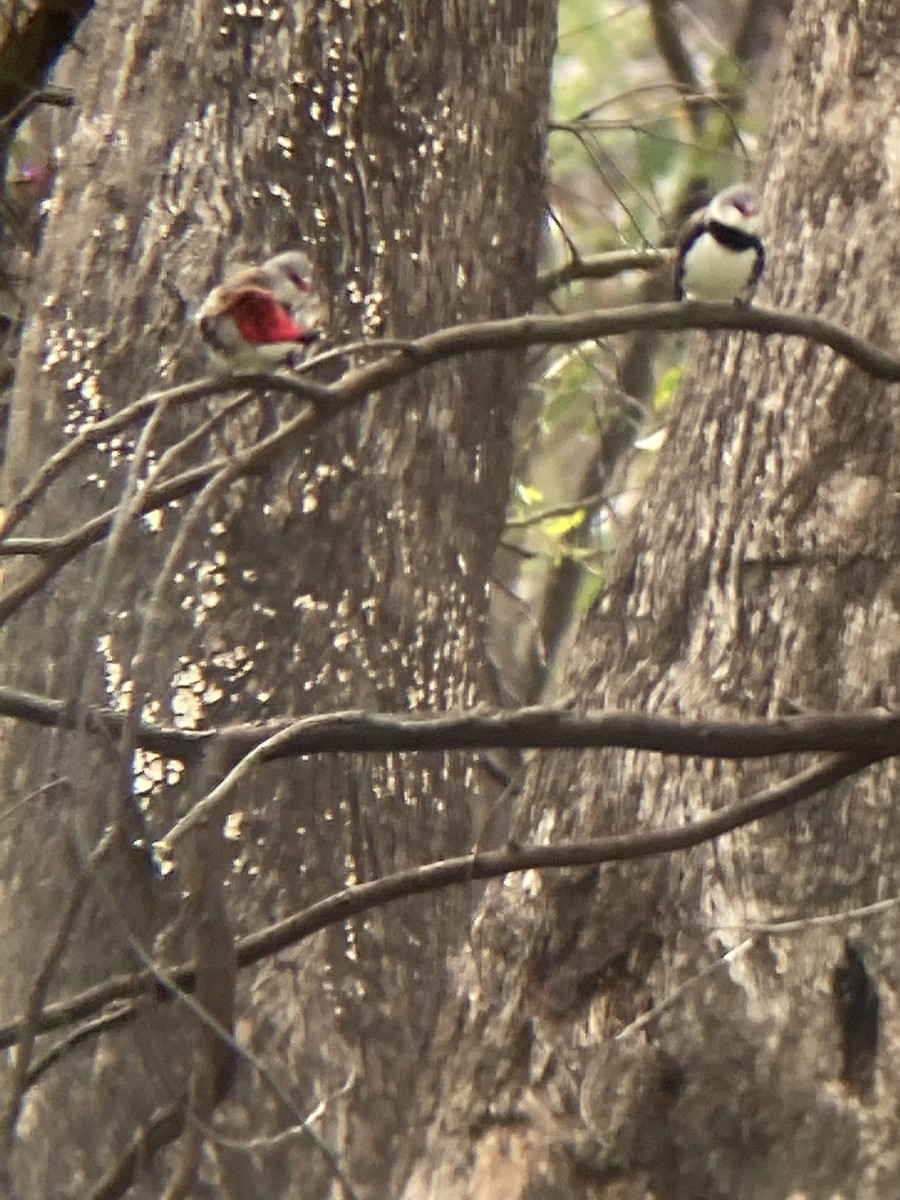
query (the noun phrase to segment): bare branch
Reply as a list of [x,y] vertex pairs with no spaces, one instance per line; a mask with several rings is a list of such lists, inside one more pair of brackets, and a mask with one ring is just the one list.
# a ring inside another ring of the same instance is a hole
[[[877,379],[900,383],[900,360],[845,329],[820,318],[773,309],[683,303],[637,305],[565,317],[533,316],[468,324],[444,329],[418,339],[370,364],[352,369],[331,386],[277,376],[246,376],[231,380],[201,381],[195,386],[229,391],[256,386],[312,400],[316,403],[275,433],[232,458],[215,460],[141,492],[134,515],[143,515],[189,495],[205,485],[216,472],[227,465],[234,479],[262,468],[288,445],[298,442],[372,394],[411,375],[426,366],[464,353],[521,348],[530,345],[577,342],[642,330],[669,331],[697,329],[753,332],[764,337],[780,334],[801,337],[830,348]],[[70,561],[109,533],[116,511],[112,508],[65,535],[43,539],[13,539],[0,543],[0,555],[29,554],[45,558],[32,577],[12,589],[0,603],[1,625]]]
[[138,1173],[144,1163],[151,1160],[162,1149],[176,1141],[184,1129],[186,1118],[183,1105],[176,1103],[156,1113],[146,1125],[138,1131],[118,1162],[89,1193],[88,1200],[116,1200],[125,1195],[135,1181]]
[[[407,343],[391,342],[393,349],[373,363],[352,369],[330,386],[284,376],[244,376],[222,379],[204,379],[142,400],[80,435],[70,446],[90,444],[99,429],[105,435],[120,427],[119,416],[125,424],[152,411],[158,403],[185,402],[223,392],[254,388],[290,394],[315,402],[317,419],[309,421],[311,431],[376,391],[403,379],[426,366],[468,352],[523,348],[535,344],[573,343],[640,331],[724,330],[754,333],[764,337],[776,335],[798,336],[830,348],[877,379],[900,383],[900,360],[840,326],[818,317],[771,308],[691,303],[639,304],[565,316],[529,316],[451,326]],[[149,492],[144,512],[185,495],[171,490],[176,480]],[[276,434],[253,448],[252,469],[264,464],[271,444],[281,445]],[[213,472],[212,463],[182,477],[189,488],[202,486]],[[62,552],[75,534],[45,541],[45,553]],[[10,506],[14,513],[44,481],[42,474]],[[0,545],[1,554],[36,553],[35,549],[8,542]],[[655,263],[666,257],[663,251],[628,252],[636,264],[649,254]],[[68,446],[47,462],[55,476],[57,460],[70,454]],[[108,513],[95,520],[108,521]],[[600,263],[599,278],[606,268]]]
[[773,936],[790,935],[807,932],[810,928],[842,926],[874,916],[880,916],[900,905],[900,897],[895,896],[890,898],[853,908],[831,913],[812,915],[789,920],[774,920],[770,922],[747,921],[736,925],[718,924],[710,928],[714,930],[735,929],[739,931]]
[[815,316],[764,307],[674,302],[636,305],[564,316],[529,316],[461,325],[441,330],[411,342],[405,350],[345,374],[331,389],[331,401],[342,407],[411,374],[427,364],[468,352],[518,348],[536,344],[572,343],[648,329],[663,332],[696,329],[752,332],[765,337],[779,334],[801,337],[832,349],[874,377],[891,382],[900,382],[900,360],[842,327]]
[[596,492],[587,495],[580,499],[549,507],[520,517],[507,520],[505,530],[529,528],[547,521],[574,515],[590,510],[594,511],[609,500],[605,492]]
[[44,1075],[78,1046],[124,1024],[130,1023],[136,1016],[138,1006],[125,1000],[111,1010],[79,1025],[38,1059],[31,1068],[25,1082],[25,1090],[32,1088]]
[[[68,902],[33,981],[27,1001],[24,1019],[19,1022],[19,1035],[16,1041],[8,1103],[0,1121],[0,1137],[7,1152],[11,1151],[14,1142],[23,1099],[29,1085],[30,1068],[39,1026],[40,1017],[48,991],[68,947],[72,932],[88,893],[90,880],[86,872],[82,872],[75,880]],[[108,832],[90,855],[91,864],[95,864],[101,860],[113,841],[112,833]]]
[[207,379],[145,396],[118,412],[84,428],[43,464],[34,477],[5,510],[0,520],[0,543],[7,540],[12,532],[28,514],[52,482],[83,453],[134,423],[150,415],[162,404],[173,408],[186,403],[194,403],[220,393],[222,382]]
[[[136,743],[143,749],[187,763],[196,763],[218,738],[227,743],[229,760],[235,763],[249,755],[261,762],[312,754],[508,749],[593,749],[622,748],[682,756],[733,759],[770,757],[784,754],[846,752],[886,757],[900,753],[900,713],[881,710],[857,713],[808,714],[770,719],[702,720],[613,710],[576,712],[567,707],[533,706],[511,710],[481,710],[460,714],[421,715],[416,713],[380,714],[357,710],[345,710],[292,720],[284,718],[259,724],[226,726],[219,730],[193,731],[141,723],[137,726]],[[48,727],[70,727],[71,721],[62,702],[7,688],[0,688],[0,715]],[[120,711],[91,707],[86,712],[86,729],[107,736],[119,737],[126,716]],[[239,779],[253,765],[253,761],[241,763]]]
[[630,271],[654,270],[671,261],[671,251],[651,248],[639,249],[627,249],[605,252],[583,258],[575,257],[562,266],[541,274],[536,281],[535,290],[538,295],[545,296],[557,289],[579,279],[606,280]]
[[[155,486],[145,486],[130,506],[130,515],[136,518],[194,493],[213,483],[219,475],[223,485],[255,471],[268,462],[287,445],[304,434],[319,427],[338,411],[323,413],[310,406],[262,441],[234,455],[220,457]],[[101,540],[114,526],[120,510],[118,505],[89,520],[68,535],[45,539],[13,539],[0,543],[0,554],[35,554],[45,559],[31,577],[12,589],[0,603],[0,624],[2,624],[69,562],[90,546]],[[317,384],[306,381],[264,376],[243,376],[230,380],[217,381],[219,390],[243,390],[248,384],[263,386],[275,391],[286,391],[303,399],[325,395],[333,399],[333,393]],[[201,381],[204,387],[209,387],[211,381]],[[162,393],[156,400],[166,403]]]
[[755,935],[747,938],[687,979],[664,997],[655,1001],[653,1007],[642,1013],[616,1033],[614,1040],[619,1041],[635,1034],[653,1024],[668,1010],[673,1007],[686,993],[723,966],[729,965],[757,943],[758,939]]
[[238,962],[244,967],[251,956],[271,954],[330,925],[394,900],[419,895],[454,884],[494,878],[518,871],[584,866],[650,857],[686,850],[790,807],[862,771],[877,761],[877,756],[837,754],[708,817],[674,828],[546,846],[509,846],[502,849],[442,861],[346,889],[242,941],[238,944]]
[[27,95],[7,113],[0,116],[0,130],[20,125],[35,108],[41,105],[60,108],[71,107],[75,101],[75,94],[67,89],[47,86],[41,89],[34,91]]
[[685,99],[688,117],[694,133],[699,136],[702,132],[703,123],[702,102],[690,103],[688,98],[697,94],[701,87],[669,0],[649,0],[649,7],[656,48],[679,92]]
[[262,757],[263,762],[309,754],[349,752],[393,752],[435,750],[621,748],[692,757],[738,759],[808,752],[851,752],[886,757],[900,752],[900,713],[828,714],[728,721],[687,719],[613,710],[580,714],[566,708],[535,706],[507,712],[476,712],[460,715],[419,716],[415,714],[381,715],[356,710],[305,717],[285,726],[231,727],[226,735],[233,746],[258,747],[264,737],[273,739]]
[[[276,924],[240,940],[237,945],[237,965],[243,969],[326,928],[398,899],[527,870],[557,869],[652,857],[690,849],[768,816],[781,812],[868,768],[883,756],[875,752],[835,755],[706,818],[673,828],[555,845],[512,845],[496,850],[439,861],[345,889]],[[100,1011],[110,1003],[140,996],[159,995],[157,974],[148,971],[114,979],[42,1011],[38,1027],[43,1032],[66,1026]],[[194,969],[189,963],[167,973],[167,986],[176,986],[184,1002],[194,986]],[[0,1026],[0,1050],[15,1042],[19,1022]]]
[[52,69],[71,41],[79,25],[93,7],[93,0],[42,0],[33,6],[26,21],[19,28],[12,24],[0,51],[0,117],[3,121],[1,142],[4,149],[32,106],[29,102],[40,96]]

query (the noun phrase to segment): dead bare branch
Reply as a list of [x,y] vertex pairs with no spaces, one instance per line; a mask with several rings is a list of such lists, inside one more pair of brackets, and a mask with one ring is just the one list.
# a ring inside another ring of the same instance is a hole
[[577,280],[584,279],[605,280],[613,278],[630,271],[655,270],[671,261],[671,252],[652,248],[609,251],[585,257],[573,257],[562,266],[541,274],[536,281],[535,290],[538,295],[545,296],[557,289]]
[[[187,471],[165,482],[142,490],[135,506],[135,515],[144,515],[193,493],[207,483],[217,471],[227,466],[235,478],[259,470],[287,447],[303,439],[367,397],[431,364],[465,353],[590,340],[642,330],[669,331],[696,329],[752,332],[764,337],[782,334],[799,337],[830,348],[874,378],[893,383],[900,382],[900,360],[850,331],[817,317],[764,308],[741,308],[730,305],[670,303],[638,305],[571,316],[531,316],[455,326],[427,335],[371,363],[352,369],[331,386],[278,376],[243,376],[232,380],[198,381],[198,389],[213,386],[225,391],[251,387],[279,391],[315,402],[281,429],[230,459],[222,458]],[[75,557],[107,535],[117,511],[113,508],[64,535],[47,538],[11,539],[0,543],[0,555],[36,555],[44,560],[32,577],[15,586],[0,602],[1,625]]]
[[[29,1084],[30,1070],[40,1019],[47,993],[67,948],[76,922],[88,893],[90,878],[85,871],[76,876],[68,903],[45,953],[43,961],[33,980],[27,1001],[24,1018],[19,1024],[19,1035],[16,1040],[12,1068],[12,1076],[7,1105],[0,1119],[0,1137],[8,1155],[12,1148],[23,1101]],[[98,863],[112,844],[112,835],[108,832],[90,855],[91,865]]]
[[148,1123],[137,1132],[119,1160],[88,1195],[88,1200],[117,1200],[124,1195],[135,1181],[142,1164],[151,1160],[160,1150],[173,1143],[181,1134],[185,1127],[186,1119],[183,1103],[175,1103],[155,1113]]
[[[233,765],[251,753],[259,762],[312,754],[508,749],[593,749],[622,748],[674,755],[731,759],[772,757],[785,754],[847,752],[887,757],[900,753],[900,713],[881,710],[858,713],[808,714],[770,719],[718,720],[691,719],[615,710],[577,712],[565,707],[533,706],[511,710],[481,710],[460,714],[423,715],[414,713],[381,714],[349,709],[291,720],[284,718],[259,724],[230,726],[204,732],[138,723],[137,743],[142,749],[187,763],[197,763],[216,741],[227,742],[227,757]],[[51,728],[68,728],[71,720],[62,702],[13,689],[0,687],[0,715]],[[86,713],[86,729],[104,736],[120,736],[125,717],[121,711],[92,707]],[[241,764],[242,775],[254,764]]]
[[[558,869],[640,859],[687,850],[771,815],[782,812],[867,769],[886,755],[860,752],[835,755],[706,818],[673,828],[554,845],[509,845],[503,849],[466,855],[417,867],[340,891],[277,923],[237,942],[237,965],[243,969],[328,927],[399,899],[528,870]],[[160,999],[159,972],[148,971],[116,978],[42,1011],[37,1027],[45,1033],[89,1017],[114,1002],[148,996]],[[166,988],[176,988],[185,1002],[195,985],[193,964],[185,964],[166,974]],[[19,1021],[0,1026],[0,1050],[16,1042]]]

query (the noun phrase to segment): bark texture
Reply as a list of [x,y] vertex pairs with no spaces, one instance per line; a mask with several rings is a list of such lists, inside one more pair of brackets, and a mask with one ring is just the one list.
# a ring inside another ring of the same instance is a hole
[[[737,1200],[895,1196],[898,1192],[896,991],[900,978],[897,909],[871,919],[762,938],[707,976],[699,973],[746,936],[746,923],[838,912],[900,893],[897,764],[890,762],[794,811],[672,859],[592,872],[517,877],[488,891],[471,949],[458,963],[461,999],[447,1008],[446,1029],[464,1032],[446,1076],[428,1150],[405,1193],[407,1200],[547,1196]],[[752,715],[897,704],[900,643],[900,448],[896,393],[804,342],[696,335],[698,346],[670,436],[603,606],[585,622],[566,686],[578,702],[693,715]],[[900,343],[896,298],[900,209],[900,11],[896,3],[820,0],[795,6],[763,177],[771,255],[760,299],[820,313],[896,351]],[[736,800],[791,771],[791,764],[715,764],[627,753],[545,755],[529,779],[516,837],[554,840],[678,823]],[[873,1092],[855,1084],[840,1016],[858,943],[843,946],[848,934],[860,937],[880,996],[883,1027]],[[628,1031],[629,1022],[672,999],[647,1025]]]
[[[529,306],[543,203],[542,156],[555,16],[552,0],[360,2],[271,6],[108,0],[86,24],[77,117],[33,274],[33,301],[18,373],[5,492],[7,500],[84,420],[204,369],[189,317],[229,261],[255,259],[307,239],[331,299],[333,336],[412,335],[456,321],[513,315]],[[157,528],[135,520],[69,566],[9,624],[4,636],[5,681],[75,701],[115,696],[148,714],[207,725],[348,706],[383,709],[468,707],[484,694],[486,581],[507,498],[513,416],[524,379],[523,355],[505,353],[439,366],[326,428],[311,444],[289,445],[266,472],[166,510]],[[8,1020],[36,1000],[35,980],[82,871],[79,862],[109,826],[116,832],[48,975],[48,996],[64,995],[135,963],[126,932],[165,962],[193,953],[198,928],[215,939],[246,932],[354,881],[467,848],[479,780],[463,756],[332,759],[265,768],[241,793],[225,915],[210,876],[217,850],[162,879],[146,849],[212,778],[186,779],[174,765],[148,763],[141,803],[130,797],[130,749],[13,729],[2,746],[6,803],[62,777],[17,814],[2,845],[1,937],[17,969],[2,979],[2,1012]],[[446,990],[446,955],[466,933],[472,896],[462,890],[426,904],[399,904],[272,960],[239,980],[236,1033],[269,1069],[269,1083],[244,1063],[216,1120],[235,1143],[278,1135],[328,1099],[313,1130],[335,1154],[358,1197],[397,1194],[430,1112],[409,1107],[414,1084],[435,1074],[434,1022]],[[8,1171],[21,1196],[120,1195],[128,1175],[127,1149],[137,1131],[153,1146],[176,1137],[198,1026],[177,1004],[69,1054],[29,1092]],[[204,1184],[232,1197],[341,1194],[325,1155],[301,1131],[266,1143],[207,1146],[201,1169]],[[54,485],[21,532],[59,533],[103,510],[121,496],[136,451],[132,431],[97,450]],[[234,417],[184,448],[172,471],[249,445],[296,412],[296,402],[254,397]],[[217,401],[201,410],[165,412],[152,430],[143,476],[167,449],[216,411]],[[138,1155],[131,1195],[157,1197],[175,1169],[175,1151]],[[177,537],[185,538],[163,587],[152,589]],[[216,1064],[204,1095],[228,1085],[228,1063]],[[212,1008],[227,1022],[229,998],[221,993]],[[193,904],[179,897],[188,878]]]

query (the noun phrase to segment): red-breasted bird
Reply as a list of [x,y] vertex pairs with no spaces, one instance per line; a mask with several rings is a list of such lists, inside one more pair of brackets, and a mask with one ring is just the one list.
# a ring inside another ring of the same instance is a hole
[[740,183],[717,193],[706,207],[700,210],[689,219],[678,240],[675,279],[676,299],[714,302],[742,302],[747,291],[757,282],[765,264],[765,250],[759,234],[761,203],[759,194],[751,187]]
[[288,251],[271,258],[261,265],[241,268],[210,292],[197,315],[201,335],[214,358],[232,374],[265,372],[294,362],[303,356],[306,348],[321,336],[324,317],[323,306],[312,282],[309,259],[301,251]]

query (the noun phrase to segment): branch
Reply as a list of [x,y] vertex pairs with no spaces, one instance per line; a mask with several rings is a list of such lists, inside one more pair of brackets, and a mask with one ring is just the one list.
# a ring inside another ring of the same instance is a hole
[[648,0],[656,48],[680,94],[684,97],[689,121],[695,134],[699,136],[703,132],[702,102],[689,103],[688,97],[699,92],[701,87],[690,56],[681,36],[681,32],[672,10],[670,0]]
[[[198,492],[222,472],[227,472],[227,483],[258,471],[292,442],[320,427],[342,410],[307,406],[302,412],[262,441],[232,455],[224,456],[188,470],[162,483],[143,487],[132,507],[132,516],[138,517]],[[31,576],[15,587],[0,602],[0,626],[4,623],[68,563],[90,546],[103,539],[113,527],[120,508],[116,506],[87,521],[66,536],[42,539],[13,539],[0,543],[0,554],[36,554],[44,560]],[[323,385],[306,381],[265,376],[241,376],[231,380],[200,380],[196,387],[221,392],[238,390],[242,392],[249,386],[259,386],[309,399],[317,397],[333,400],[333,393]],[[160,393],[156,399],[159,404],[166,403],[166,393]]]
[[671,261],[671,251],[652,248],[640,249],[627,249],[605,252],[583,258],[575,257],[562,266],[541,274],[536,281],[535,289],[536,295],[545,296],[568,283],[581,279],[606,280],[630,271],[655,269]]
[[48,86],[28,94],[6,114],[0,116],[0,132],[11,126],[14,128],[21,124],[34,109],[41,105],[60,108],[72,107],[75,102],[75,94],[67,89]]
[[[835,755],[706,818],[669,829],[613,836],[556,845],[510,845],[500,850],[462,856],[413,868],[367,883],[347,888],[264,930],[241,939],[237,945],[237,965],[243,969],[332,925],[390,902],[477,880],[485,880],[523,871],[597,865],[605,862],[633,860],[686,850],[791,807],[868,768],[883,757],[876,752]],[[118,977],[42,1011],[37,1028],[46,1033],[95,1014],[116,1001],[160,994],[155,976],[149,971]],[[194,967],[188,963],[166,974],[171,983],[188,993],[194,988]],[[19,1022],[0,1026],[0,1050],[15,1043]]]
[[[74,724],[62,701],[53,700],[8,688],[0,688],[0,717],[9,717],[48,728],[72,728]],[[197,761],[205,745],[213,735],[205,732],[181,730],[169,727],[153,727],[144,723],[139,726],[141,748],[186,762]],[[90,732],[107,737],[121,735],[126,716],[122,712],[90,706],[83,717],[83,727]]]
[[241,967],[283,949],[332,925],[394,900],[420,895],[452,885],[496,878],[514,872],[584,866],[646,858],[690,849],[768,816],[776,814],[868,768],[878,757],[855,754],[835,755],[706,818],[668,829],[552,845],[511,845],[502,849],[458,857],[411,869],[339,892],[259,933],[244,938],[238,945],[238,962]]
[[[610,710],[577,712],[565,707],[533,706],[517,709],[434,715],[372,713],[361,710],[348,710],[257,724],[225,726],[218,730],[192,731],[143,723],[137,725],[137,744],[145,750],[189,764],[198,762],[217,738],[227,745],[229,761],[235,762],[252,753],[265,762],[313,754],[510,749],[628,749],[690,757],[736,759],[819,752],[873,753],[877,758],[900,754],[900,712],[828,713],[763,719],[703,720]],[[0,715],[47,727],[70,728],[72,721],[63,703],[9,688],[0,688]],[[84,717],[84,728],[105,737],[119,737],[126,719],[122,712],[90,706]]]
[[[186,403],[193,403],[222,393],[222,380],[204,379],[144,396],[118,412],[85,427],[45,462],[35,475],[0,516],[0,543],[4,541],[32,509],[35,503],[54,480],[85,451],[139,420],[151,416],[162,404],[174,408]],[[5,552],[0,544],[0,553]]]
[[2,122],[2,147],[8,146],[15,131],[30,111],[30,100],[43,92],[47,80],[58,59],[70,44],[77,28],[93,7],[93,0],[41,0],[32,9],[21,28],[11,27],[7,37],[0,49],[0,118]]
[[107,1012],[80,1024],[65,1037],[37,1060],[29,1071],[25,1083],[25,1090],[32,1089],[44,1075],[79,1045],[113,1029],[121,1025],[130,1023],[136,1015],[136,1006],[126,1000]]
[[529,513],[521,517],[511,518],[506,521],[505,530],[529,528],[544,522],[575,515],[582,512],[587,516],[588,510],[592,512],[611,500],[605,492],[595,492],[584,496],[582,499],[570,501]]
[[[162,407],[175,407],[236,391],[244,393],[251,389],[288,392],[298,398],[326,404],[332,399],[332,391],[326,386],[310,380],[261,375],[240,376],[206,378],[142,397],[119,412],[88,426],[44,463],[37,473],[8,507],[0,521],[0,555],[29,554],[51,555],[64,551],[78,533],[59,538],[9,540],[9,534],[31,510],[48,486],[87,449],[142,418],[151,417]],[[215,469],[232,461],[230,457],[196,468],[191,480],[196,481],[198,470],[203,472],[204,482]],[[96,521],[110,520],[111,511],[81,527],[92,528]],[[173,480],[159,485],[160,491],[172,488]]]
[[[277,376],[244,376],[229,380],[200,380],[196,387],[232,391],[255,386],[314,400],[314,404],[276,433],[235,456],[188,470],[166,482],[143,490],[134,515],[144,515],[199,490],[226,464],[235,478],[261,469],[290,444],[301,441],[365,398],[416,373],[424,367],[465,353],[517,349],[532,345],[579,342],[641,330],[672,331],[692,329],[745,331],[765,337],[780,334],[799,337],[829,347],[876,379],[900,383],[900,360],[843,328],[817,317],[774,309],[686,303],[636,305],[563,317],[533,316],[458,325],[427,335],[367,365],[354,368],[330,386]],[[1,625],[73,558],[108,534],[117,510],[111,509],[66,535],[44,539],[14,539],[0,544],[0,554],[33,554],[46,559],[34,574],[0,600]]]
[[146,1162],[151,1161],[159,1151],[177,1140],[185,1127],[186,1117],[183,1103],[176,1103],[155,1113],[148,1123],[137,1132],[122,1156],[111,1171],[93,1187],[87,1200],[117,1200],[129,1190]]
[[572,343],[643,330],[666,332],[693,329],[745,331],[766,337],[779,334],[801,337],[832,349],[874,377],[891,382],[900,382],[900,360],[838,325],[814,316],[771,308],[672,302],[657,304],[644,304],[564,316],[531,316],[466,324],[444,329],[410,342],[406,349],[346,374],[331,388],[332,400],[342,407],[403,378],[429,364],[468,352],[519,348],[536,344]]

